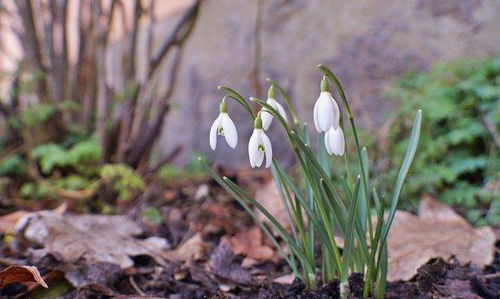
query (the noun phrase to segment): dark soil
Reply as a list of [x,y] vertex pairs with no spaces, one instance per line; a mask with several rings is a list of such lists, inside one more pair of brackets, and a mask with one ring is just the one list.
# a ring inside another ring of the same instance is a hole
[[[409,281],[390,282],[387,287],[386,298],[500,298],[500,254],[496,254],[495,262],[483,271],[470,264],[460,265],[455,259],[448,262],[441,259],[432,260],[418,269],[418,273],[414,278]],[[299,280],[295,280],[292,285],[284,286],[286,285],[273,284],[266,288],[262,288],[253,295],[249,295],[245,298],[339,298],[339,286],[337,281],[312,291],[306,291],[303,283]],[[358,274],[353,274],[349,279],[351,290],[351,298],[362,298],[362,275]]]
[[[304,283],[296,278],[291,285],[272,283],[272,279],[290,271],[287,265],[282,261],[270,261],[243,268],[241,255],[235,255],[228,246],[224,245],[223,236],[232,235],[239,231],[245,231],[254,225],[252,219],[224,193],[216,192],[214,197],[199,201],[185,200],[192,198],[197,191],[184,187],[176,190],[182,190],[171,196],[174,200],[162,200],[157,206],[164,217],[160,226],[150,227],[145,235],[165,237],[175,248],[189,233],[201,232],[207,248],[204,258],[196,261],[181,263],[168,262],[161,266],[148,256],[139,256],[134,259],[134,268],[123,270],[116,265],[107,263],[91,263],[84,261],[69,263],[62,261],[61,256],[48,254],[37,260],[21,253],[19,249],[2,242],[0,237],[0,264],[5,266],[13,264],[27,264],[36,266],[50,287],[48,290],[38,288],[29,290],[25,285],[15,284],[4,286],[0,283],[0,298],[170,298],[174,299],[195,298],[339,298],[339,282],[335,281],[312,290],[306,290]],[[445,261],[441,259],[432,260],[418,269],[417,275],[408,281],[389,282],[387,286],[386,298],[500,298],[500,243],[499,241],[494,262],[485,268],[480,269],[471,264],[462,265],[455,259]],[[349,279],[351,298],[362,298],[363,277],[359,274],[353,274]]]
[[[91,264],[82,262],[69,265],[58,261],[57,256],[49,256],[34,262],[53,290],[59,287],[58,298],[140,298],[135,296],[141,292],[150,296],[141,298],[271,298],[339,298],[339,282],[335,281],[314,290],[306,290],[304,283],[297,278],[289,285],[261,282],[250,281],[248,274],[241,268],[237,266],[239,262],[224,246],[218,246],[212,254],[210,263],[221,263],[219,272],[207,269],[200,264],[183,265],[175,264],[160,267],[148,257],[140,257],[135,260],[136,266],[131,272],[124,273],[114,264],[101,263]],[[408,281],[388,282],[386,298],[500,298],[500,254],[497,253],[494,262],[482,270],[471,264],[462,265],[454,259],[447,261],[435,259],[420,267],[417,275]],[[28,292],[24,285],[13,284],[2,287],[0,298],[17,298],[21,295],[39,298],[54,298],[43,292]],[[362,298],[363,278],[361,274],[353,274],[349,279],[351,298]],[[223,285],[229,288],[224,292],[220,290]],[[179,279],[179,274],[185,278]],[[69,286],[79,286],[75,289]]]

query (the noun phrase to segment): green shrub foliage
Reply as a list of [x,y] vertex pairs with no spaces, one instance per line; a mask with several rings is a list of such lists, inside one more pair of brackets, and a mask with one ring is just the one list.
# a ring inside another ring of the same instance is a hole
[[[423,117],[421,139],[418,153],[414,162],[412,179],[403,195],[406,203],[415,204],[425,192],[457,208],[471,221],[479,225],[500,223],[500,204],[498,200],[499,168],[498,150],[500,117],[500,57],[488,59],[467,59],[436,65],[430,72],[410,74],[399,80],[389,92],[389,96],[400,101],[401,105],[398,111],[391,116],[393,120],[389,136],[389,170],[400,163],[401,154],[406,149],[408,132],[411,128],[411,123],[402,123],[417,107],[426,112]],[[388,177],[394,177],[396,173],[389,173]]]

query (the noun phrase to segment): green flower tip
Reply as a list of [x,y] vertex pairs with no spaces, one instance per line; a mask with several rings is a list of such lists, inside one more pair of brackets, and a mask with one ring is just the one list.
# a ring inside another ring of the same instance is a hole
[[271,84],[271,85],[268,90],[268,99],[275,99],[276,95],[275,97],[275,89],[274,84]]
[[321,87],[321,92],[328,92],[329,90],[329,86],[328,81],[326,77],[327,76],[323,76],[323,79],[321,80],[320,89]]
[[220,114],[221,113],[227,113],[227,104],[225,100],[225,97],[224,97],[219,107]]
[[318,64],[317,68],[321,68],[320,69],[324,66],[322,64]]
[[260,113],[261,115],[260,111],[255,119],[254,124],[254,128],[257,129],[261,129],[263,128],[262,121]]
[[223,89],[223,86],[219,85],[217,88],[218,91],[219,89],[219,91]]

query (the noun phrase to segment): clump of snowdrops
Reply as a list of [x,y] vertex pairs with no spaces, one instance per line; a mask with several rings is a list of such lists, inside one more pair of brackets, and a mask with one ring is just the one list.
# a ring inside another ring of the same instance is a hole
[[[210,146],[215,151],[218,136],[224,136],[230,148],[236,148],[238,141],[237,130],[227,111],[228,99],[233,99],[245,109],[254,121],[254,130],[248,142],[249,161],[252,167],[260,167],[265,159],[265,168],[270,167],[284,206],[288,214],[291,229],[287,230],[264,207],[242,188],[226,177],[221,178],[207,167],[212,175],[244,208],[255,220],[287,261],[296,277],[300,277],[308,288],[314,288],[318,282],[326,283],[338,278],[343,298],[349,293],[348,278],[351,273],[362,273],[364,278],[363,297],[374,296],[382,299],[385,291],[387,272],[387,238],[395,213],[401,191],[418,144],[421,122],[421,111],[417,111],[406,154],[394,186],[391,200],[379,196],[375,188],[370,187],[368,150],[361,146],[353,116],[345,93],[338,79],[328,68],[318,65],[319,70],[324,74],[320,86],[320,93],[313,110],[314,126],[318,134],[318,152],[312,150],[309,127],[305,123],[301,123],[292,102],[282,87],[272,80],[268,80],[270,84],[267,102],[252,96],[249,100],[261,106],[259,113],[253,113],[248,101],[232,89],[220,85],[219,90],[226,93],[220,105],[220,113],[210,129]],[[272,143],[265,132],[270,126],[274,118],[283,128],[306,183],[301,189],[272,156]],[[344,135],[347,130],[353,135],[357,166],[351,170]],[[272,228],[287,245],[287,252],[282,248],[267,226],[257,216],[252,206],[267,217]],[[337,167],[346,166],[345,175],[336,178],[331,175],[332,163]],[[342,102],[337,102],[330,92],[330,82],[334,85]],[[281,98],[291,116],[290,122],[284,107],[279,103]],[[343,243],[340,249],[337,237],[343,237]],[[347,121],[341,121],[346,116]]]

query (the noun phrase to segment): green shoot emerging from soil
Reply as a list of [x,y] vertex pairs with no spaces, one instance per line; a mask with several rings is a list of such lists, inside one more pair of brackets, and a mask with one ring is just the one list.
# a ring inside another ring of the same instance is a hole
[[[210,139],[211,147],[215,149],[216,140],[222,130],[229,145],[234,148],[237,142],[237,134],[235,126],[227,113],[226,99],[232,99],[243,106],[254,121],[254,131],[248,145],[251,167],[261,167],[265,156],[267,167],[271,166],[274,179],[289,217],[291,230],[287,230],[264,207],[242,188],[226,177],[221,178],[207,166],[213,178],[235,198],[255,220],[288,262],[295,275],[303,279],[308,288],[313,288],[320,279],[324,283],[339,279],[342,296],[347,296],[349,290],[348,278],[351,273],[362,273],[364,277],[364,297],[373,296],[384,298],[387,272],[387,238],[395,213],[402,187],[417,148],[421,123],[421,111],[417,111],[406,154],[395,183],[391,200],[379,197],[377,190],[370,186],[367,148],[361,147],[354,119],[342,86],[339,81],[329,69],[321,65],[317,66],[323,74],[320,95],[314,108],[314,122],[316,130],[320,133],[317,153],[310,146],[310,134],[307,125],[301,123],[292,102],[282,87],[271,79],[267,102],[252,96],[251,101],[261,106],[261,111],[255,115],[246,100],[234,90],[226,87],[219,87],[225,94],[220,115],[212,127]],[[300,167],[300,172],[305,179],[305,188],[295,182],[272,156],[271,142],[265,132],[274,118],[284,129],[291,148]],[[352,135],[358,168],[349,169],[345,140],[342,110],[347,118],[346,124]],[[345,176],[335,178],[331,174],[331,160],[328,154],[345,157]],[[267,217],[272,228],[287,245],[288,251],[284,250],[266,225],[258,218],[252,206]],[[277,90],[291,116],[291,123],[287,121],[285,109],[275,100]],[[329,83],[333,83],[341,99],[341,103],[337,103],[330,93]],[[343,244],[339,244],[337,237],[343,237]]]

